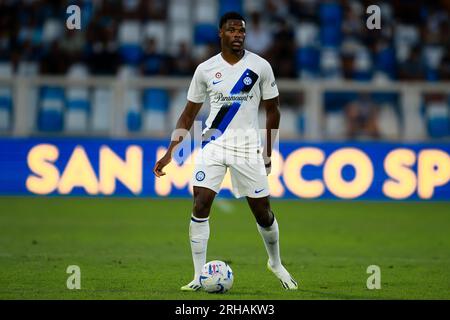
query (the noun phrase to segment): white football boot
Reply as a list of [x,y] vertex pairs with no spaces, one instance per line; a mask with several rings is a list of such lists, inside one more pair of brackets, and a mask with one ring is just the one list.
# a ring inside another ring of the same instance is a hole
[[180,290],[183,291],[189,291],[193,292],[198,291],[201,287],[200,282],[196,280],[192,280],[189,284],[186,285],[181,287]]
[[276,268],[277,269],[272,268],[269,262],[267,262],[267,267],[280,281],[284,289],[289,290],[297,290],[298,288],[298,284],[284,267],[284,266],[280,265],[280,267]]

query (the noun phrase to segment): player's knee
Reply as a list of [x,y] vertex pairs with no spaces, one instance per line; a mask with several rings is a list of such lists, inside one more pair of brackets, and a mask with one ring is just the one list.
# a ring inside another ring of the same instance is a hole
[[207,218],[209,215],[211,206],[208,201],[206,201],[200,197],[196,197],[195,199],[194,197],[194,203],[193,212],[195,217],[202,218]]
[[273,222],[274,216],[270,210],[270,209],[266,210],[263,210],[257,214],[255,214],[255,218],[256,218],[258,224],[262,227],[267,227],[271,226]]
[[273,222],[273,218],[274,216],[269,206],[263,205],[261,205],[254,209],[254,215],[256,219],[258,224],[263,227],[269,227]]

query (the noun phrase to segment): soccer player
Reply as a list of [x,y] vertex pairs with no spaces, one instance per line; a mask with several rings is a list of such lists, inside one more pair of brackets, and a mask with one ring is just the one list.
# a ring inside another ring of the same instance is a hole
[[[199,280],[201,270],[206,261],[207,243],[210,235],[209,220],[210,209],[228,168],[232,179],[233,192],[236,197],[245,197],[256,220],[258,230],[262,237],[269,257],[267,267],[278,278],[285,289],[297,290],[297,283],[281,263],[279,244],[279,231],[277,221],[270,207],[268,181],[267,177],[271,169],[271,156],[273,140],[272,131],[278,131],[280,117],[279,108],[279,95],[272,68],[265,59],[244,49],[245,31],[245,19],[237,12],[229,12],[220,17],[219,34],[221,41],[221,52],[197,66],[188,91],[186,106],[177,123],[176,129],[190,129],[207,95],[210,99],[211,110],[202,135],[202,147],[195,161],[195,168],[192,180],[193,190],[193,210],[189,230],[194,268],[194,279],[188,284],[180,288],[184,291],[197,291],[201,286]],[[172,138],[166,154],[155,165],[153,171],[158,178],[166,174],[162,169],[171,161],[173,150],[183,140],[182,136],[177,139]],[[266,112],[266,142],[263,149],[258,132],[258,108],[261,100]]]

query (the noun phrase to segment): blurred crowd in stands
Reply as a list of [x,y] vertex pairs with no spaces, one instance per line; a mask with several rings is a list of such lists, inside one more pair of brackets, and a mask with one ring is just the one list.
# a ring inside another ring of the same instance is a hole
[[[97,75],[190,77],[198,64],[219,52],[218,23],[221,15],[228,11],[239,11],[246,19],[246,48],[266,58],[271,64],[278,79],[319,80],[345,80],[382,82],[397,81],[425,81],[430,83],[450,80],[450,0],[381,0],[376,2],[380,10],[381,29],[368,29],[366,23],[370,15],[366,10],[374,1],[362,0],[90,0],[0,0],[0,77],[50,75],[82,76]],[[380,138],[395,139],[401,136],[401,128],[405,115],[401,112],[399,94],[389,93],[324,92],[324,132],[326,138]],[[30,108],[36,107],[37,128],[41,131],[68,131],[83,132],[90,127],[106,130],[111,109],[112,91],[107,89],[45,88],[30,92]],[[175,94],[155,88],[149,88],[139,92],[130,89],[126,94],[127,131],[141,132],[142,128],[162,134],[172,128],[186,97],[183,90]],[[421,95],[421,117],[416,122],[425,126],[429,137],[450,137],[450,95],[437,93]],[[281,93],[283,132],[289,136],[301,137],[305,127],[305,95],[301,92]],[[11,88],[2,88],[0,90],[0,131],[12,129],[13,103]],[[69,5],[77,5],[80,9],[80,29],[69,30],[65,22],[73,12],[66,12]]]
[[[132,65],[139,68],[142,75],[191,75],[197,64],[211,55],[220,52],[217,35],[217,26],[220,15],[227,10],[236,10],[241,12],[247,20],[247,48],[265,57],[271,62],[277,76],[285,78],[337,78],[361,80],[367,80],[382,76],[392,79],[417,80],[435,80],[450,79],[450,1],[395,0],[391,1],[376,1],[381,10],[381,30],[370,30],[365,26],[368,15],[365,10],[373,1],[259,0],[191,0],[100,0],[60,1],[32,0],[14,1],[2,0],[0,4],[0,60],[11,60],[16,71],[21,61],[31,61],[39,64],[39,74],[65,74],[72,64],[81,62],[88,65],[90,74],[113,75],[121,65]],[[81,9],[81,29],[68,30],[64,25],[67,18],[66,7],[76,3]]]

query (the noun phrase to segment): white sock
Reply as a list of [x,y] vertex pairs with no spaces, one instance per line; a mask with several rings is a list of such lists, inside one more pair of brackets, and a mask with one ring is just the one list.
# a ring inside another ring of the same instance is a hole
[[199,277],[201,273],[202,268],[206,262],[207,245],[210,233],[209,222],[208,218],[197,218],[192,215],[189,230],[189,234],[192,254],[194,266],[194,280],[199,281]]
[[265,247],[269,257],[269,263],[272,268],[276,269],[281,267],[281,263],[279,245],[279,232],[277,220],[274,215],[274,220],[272,225],[268,227],[261,227],[258,223],[257,226],[258,230],[262,237],[264,242]]

